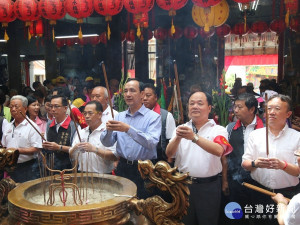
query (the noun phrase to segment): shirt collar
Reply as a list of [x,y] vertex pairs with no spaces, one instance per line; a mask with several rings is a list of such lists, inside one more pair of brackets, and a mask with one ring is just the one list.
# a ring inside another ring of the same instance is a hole
[[[255,128],[253,129],[263,128],[264,126],[262,120],[256,115],[253,120],[251,124],[255,124]],[[242,124],[240,120],[237,120],[235,125],[233,129],[234,130],[236,130],[242,126]]]
[[[215,121],[212,119],[208,119],[208,120],[199,130],[206,126],[208,126],[212,127],[216,125]],[[191,127],[192,125],[192,120],[191,120],[188,122]]]
[[107,107],[103,112],[102,114],[104,115],[108,115],[110,111],[111,110],[109,105],[107,105]]
[[157,102],[153,109],[153,111],[159,114],[161,114],[161,108],[159,104]]
[[[101,131],[105,130],[106,126],[106,124],[105,123],[101,123],[95,130],[97,131]],[[89,126],[86,127],[82,129],[86,131],[89,132],[89,128],[90,130]]]
[[[26,126],[28,123],[26,119],[24,119],[21,123],[20,122],[18,126],[20,125],[24,126],[22,125]],[[15,120],[14,119],[11,123],[14,127],[15,121]],[[26,117],[28,119],[29,119],[27,115]]]
[[277,138],[284,134],[289,128],[287,124],[285,124],[285,125],[282,130],[281,130],[277,136],[276,136],[269,130],[272,135],[276,138]]
[[138,109],[140,110],[137,110],[134,114],[134,115],[132,115],[131,114],[129,108],[128,108],[126,112],[126,116],[133,116],[136,114],[138,113],[143,115],[147,114],[146,113],[149,109],[144,106],[144,104],[142,104],[142,106]]
[[[69,117],[67,114],[67,116],[63,122],[59,124],[61,125],[60,126],[64,128],[65,129],[67,129],[71,121],[70,115]],[[52,124],[51,122],[50,127],[52,127],[56,125],[56,122],[55,117],[52,121]]]

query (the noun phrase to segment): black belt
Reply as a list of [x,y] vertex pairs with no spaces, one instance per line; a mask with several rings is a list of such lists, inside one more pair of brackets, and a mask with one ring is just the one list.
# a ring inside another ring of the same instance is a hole
[[138,165],[138,160],[128,160],[122,157],[120,157],[119,162],[125,163],[129,165]]
[[221,173],[218,174],[214,176],[202,178],[193,177],[189,176],[189,178],[192,182],[193,184],[197,184],[210,183],[215,181],[219,178],[217,177],[221,177]]

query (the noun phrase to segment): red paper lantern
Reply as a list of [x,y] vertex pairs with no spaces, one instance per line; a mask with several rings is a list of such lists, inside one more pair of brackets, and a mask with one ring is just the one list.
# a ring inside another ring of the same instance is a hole
[[94,46],[100,43],[100,36],[93,36],[91,37],[87,37],[86,40],[87,38],[87,43],[88,43]]
[[175,11],[180,9],[184,7],[188,1],[189,0],[156,0],[157,5],[161,8],[169,11],[169,15],[171,16],[175,16],[176,14],[176,12]]
[[39,3],[39,11],[42,17],[46,19],[50,20],[50,24],[52,25],[56,24],[56,20],[62,19],[66,14],[65,3],[65,1],[57,0],[40,0]]
[[269,27],[271,31],[276,33],[278,35],[284,31],[286,27],[285,21],[282,19],[276,19],[271,22]]
[[230,36],[231,31],[231,27],[227,24],[223,24],[222,26],[216,28],[215,30],[217,35],[222,38],[227,37],[229,34]]
[[5,31],[4,36],[4,40],[9,40],[9,38],[7,34],[6,29],[8,27],[8,23],[13,21],[16,19],[14,11],[14,2],[10,0],[1,0],[0,3],[0,22],[2,23],[2,27],[3,27]]
[[242,22],[243,23],[239,23],[234,26],[231,31],[233,34],[237,35],[241,36],[240,37],[248,34],[250,30],[248,25]]
[[198,35],[198,29],[195,27],[190,25],[190,26],[185,27],[184,30],[184,36],[189,39],[191,40],[197,37]]
[[106,32],[103,32],[99,35],[99,39],[101,43],[106,44],[107,44],[107,37]]
[[108,17],[106,20],[107,21],[111,21],[111,17],[121,12],[123,7],[123,1],[121,0],[107,1],[109,0],[94,0],[93,3],[95,11],[99,14],[103,16]]
[[88,44],[88,38],[86,37],[81,38],[83,39],[78,39],[78,44],[82,47],[87,44]]
[[1,23],[6,22],[4,23],[12,22],[12,18],[16,19],[15,18],[14,13],[14,2],[10,0],[1,0],[0,3],[0,21]]
[[298,11],[299,4],[299,0],[286,0],[284,1],[286,10],[287,11],[289,15],[287,16],[292,15],[296,15]]
[[39,19],[40,16],[38,8],[38,2],[35,0],[17,0],[14,4],[14,12],[17,18],[21,20],[26,22],[25,26],[30,26],[31,21],[35,21],[35,20]]
[[38,19],[40,20],[35,21],[32,23],[31,24],[29,28],[29,31],[32,37],[33,36],[42,37],[44,32],[44,28],[42,19]]
[[267,31],[269,28],[267,23],[263,21],[257,21],[253,23],[251,27],[251,31],[256,34],[262,34],[266,32],[267,32]]
[[153,8],[154,4],[154,0],[124,0],[124,6],[127,11],[134,14],[144,13],[148,12]]
[[133,23],[136,27],[141,26],[139,27],[147,28],[148,26],[149,16],[148,18],[148,13],[140,13],[138,14],[134,14],[133,17]]
[[205,8],[208,7],[214,6],[220,3],[222,1],[220,0],[192,0],[193,3],[198,6],[201,7]]
[[207,39],[211,37],[215,34],[215,29],[214,27],[210,27],[209,31],[207,32],[205,32],[204,27],[200,27],[199,29],[199,33],[202,38]]
[[171,29],[173,28],[169,29],[169,37],[173,39],[178,39],[182,37],[183,35],[183,30],[179,27],[176,26],[175,28],[175,32],[172,36],[172,32]]
[[93,1],[91,0],[66,0],[65,3],[66,10],[69,15],[75,18],[77,18],[77,23],[83,23],[83,18],[89,17],[93,12],[94,8],[93,7]]
[[300,16],[292,18],[290,22],[290,26],[289,26],[292,31],[296,32],[300,32]]
[[136,41],[135,40],[135,32],[132,28],[130,31],[126,32],[126,40],[132,42]]
[[64,39],[56,39],[56,44],[57,48],[61,48],[62,47],[66,44],[66,40]]
[[158,28],[154,31],[154,37],[158,40],[162,40],[166,39],[168,33],[166,29],[160,27]]
[[76,45],[74,44],[79,42],[80,41],[76,38],[69,38],[67,39],[66,40],[66,44],[68,47],[72,47],[70,46]]

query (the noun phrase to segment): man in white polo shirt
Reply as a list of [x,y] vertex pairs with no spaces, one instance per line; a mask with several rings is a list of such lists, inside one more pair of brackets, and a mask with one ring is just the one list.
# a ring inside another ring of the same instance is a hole
[[100,136],[107,125],[101,121],[102,111],[103,111],[102,106],[99,102],[95,101],[91,101],[86,104],[83,114],[89,127],[83,129],[79,132],[82,142],[80,142],[78,135],[76,135],[70,150],[70,154],[74,161],[78,156],[78,170],[86,172],[106,173],[108,174],[112,172],[113,166],[113,161],[117,161],[117,157],[113,154],[116,149],[116,144],[113,146],[108,148],[103,145],[100,140]]
[[[13,121],[5,126],[5,128],[2,139],[2,144],[7,148],[14,148],[19,150],[20,154],[18,160],[16,169],[8,175],[16,182],[24,182],[30,180],[35,179],[39,177],[36,160],[35,154],[39,151],[39,148],[42,148],[42,139],[33,127],[29,123],[21,114],[26,115],[27,108],[28,102],[26,97],[19,95],[17,95],[11,98],[10,105],[10,110],[11,114],[14,119]],[[39,129],[37,125],[33,122],[31,123],[37,128],[35,129]]]

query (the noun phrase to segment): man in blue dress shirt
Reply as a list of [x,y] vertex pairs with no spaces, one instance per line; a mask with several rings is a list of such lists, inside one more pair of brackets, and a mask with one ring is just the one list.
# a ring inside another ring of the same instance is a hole
[[124,91],[124,97],[125,101],[128,106],[128,110],[122,112],[115,116],[115,120],[109,120],[106,124],[107,130],[102,133],[100,139],[104,146],[109,147],[113,145],[117,140],[116,151],[117,157],[119,157],[119,162],[116,171],[115,170],[116,175],[131,179],[137,186],[137,196],[140,198],[146,198],[150,195],[145,191],[144,182],[141,177],[137,168],[138,160],[144,160],[148,159],[153,160],[157,158],[157,154],[156,147],[159,141],[161,132],[161,120],[160,115],[145,107],[142,103],[143,96],[144,94],[142,90],[141,83],[135,79],[131,79],[125,84]]

